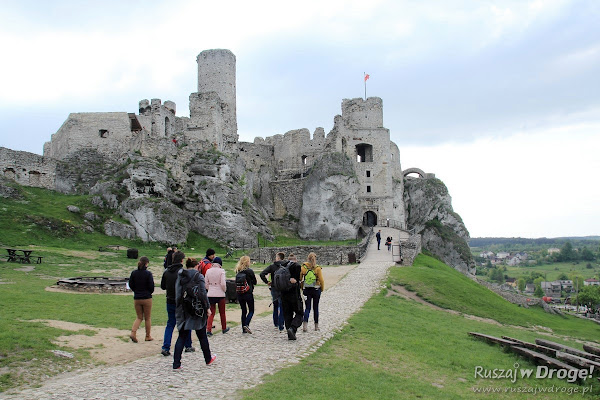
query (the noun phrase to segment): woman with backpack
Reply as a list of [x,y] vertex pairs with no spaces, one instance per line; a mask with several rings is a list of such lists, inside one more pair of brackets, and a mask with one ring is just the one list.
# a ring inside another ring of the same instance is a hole
[[173,365],[173,369],[181,369],[181,359],[185,343],[192,331],[195,331],[200,343],[206,365],[212,364],[216,358],[216,355],[211,354],[208,338],[206,333],[207,319],[211,312],[209,306],[204,277],[194,268],[197,263],[191,262],[186,262],[186,270],[180,268],[175,286],[176,314],[176,322],[179,333],[175,346]]
[[138,341],[136,334],[141,322],[145,319],[145,330],[146,332],[145,341],[152,341],[151,332],[151,320],[152,298],[152,294],[154,290],[154,282],[152,273],[147,269],[149,262],[148,257],[140,257],[136,271],[132,271],[128,283],[130,288],[134,293],[134,305],[137,317],[133,324],[130,336],[132,342],[137,343]]
[[241,319],[242,327],[242,332],[252,334],[249,325],[254,313],[254,300],[253,291],[254,287],[257,283],[257,280],[253,270],[250,267],[250,258],[247,256],[242,256],[235,267],[236,279],[235,277],[237,298],[242,311]]
[[223,334],[227,333],[229,329],[226,324],[226,315],[225,313],[226,303],[225,299],[226,295],[226,284],[225,271],[222,267],[222,261],[220,257],[215,257],[212,262],[210,268],[206,271],[205,278],[207,289],[208,287],[207,293],[210,305],[211,314],[208,318],[207,333],[208,336],[212,336],[213,321],[217,304],[219,309],[222,331]]
[[318,324],[319,316],[319,309],[318,309],[321,293],[324,288],[324,281],[322,273],[322,268],[316,264],[316,254],[312,252],[307,256],[307,261],[303,263],[301,271],[301,280],[303,283],[303,294],[306,298],[303,322],[303,332],[306,332],[311,309],[311,303],[314,310],[313,318],[315,325],[315,331],[319,330]]

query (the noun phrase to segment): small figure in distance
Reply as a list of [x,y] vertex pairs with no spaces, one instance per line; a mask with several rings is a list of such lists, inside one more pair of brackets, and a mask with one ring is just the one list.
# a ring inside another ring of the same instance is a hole
[[152,341],[151,332],[151,320],[152,298],[152,294],[154,290],[154,282],[152,274],[147,268],[149,263],[148,257],[141,257],[138,262],[137,270],[132,271],[129,280],[129,286],[134,293],[134,305],[137,317],[133,324],[130,336],[131,341],[137,344],[138,340],[136,334],[141,322],[145,320],[145,328],[146,334],[145,341]]
[[[200,343],[206,365],[212,364],[217,356],[211,354],[208,338],[206,333],[207,319],[210,314],[209,303],[206,290],[204,277],[196,270],[193,262],[186,263],[186,269],[179,269],[176,284],[176,321],[179,335],[175,345],[175,350],[173,364],[173,369],[177,370],[181,368],[181,358],[185,342],[191,331],[195,331]],[[194,293],[192,298],[189,293]],[[190,306],[195,309],[190,310]],[[184,292],[186,296],[184,300]]]
[[376,235],[377,245],[377,250],[380,250],[381,234],[381,230],[379,230]]

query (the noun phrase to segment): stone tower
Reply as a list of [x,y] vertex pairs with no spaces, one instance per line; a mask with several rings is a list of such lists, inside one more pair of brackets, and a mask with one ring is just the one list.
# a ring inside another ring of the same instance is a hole
[[220,100],[222,113],[221,136],[216,142],[222,150],[231,151],[236,148],[238,139],[237,128],[236,103],[236,57],[230,50],[222,49],[204,50],[197,56],[198,70],[198,95],[210,97],[209,93],[214,92]]

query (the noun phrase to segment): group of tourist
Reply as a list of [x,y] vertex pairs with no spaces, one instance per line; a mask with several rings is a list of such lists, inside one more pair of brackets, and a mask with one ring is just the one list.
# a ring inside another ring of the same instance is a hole
[[[213,321],[217,306],[220,314],[221,330],[224,335],[231,329],[227,326],[225,308],[226,304],[227,284],[222,262],[213,249],[207,249],[205,257],[200,261],[188,256],[183,267],[185,254],[175,248],[168,248],[164,261],[164,270],[160,286],[166,293],[166,307],[168,319],[166,324],[161,352],[162,356],[169,356],[173,332],[176,326],[179,333],[175,345],[173,359],[173,369],[180,369],[182,352],[195,352],[192,346],[192,331],[196,332],[206,364],[211,365],[217,356],[211,353],[208,338],[213,335]],[[273,309],[273,325],[282,332],[285,328],[289,340],[296,340],[297,330],[302,326],[303,332],[308,332],[308,320],[313,310],[314,328],[318,332],[319,310],[319,300],[325,286],[321,267],[316,264],[316,254],[311,252],[303,264],[298,264],[296,256],[279,252],[274,262],[260,273],[261,280],[268,285],[271,292]],[[145,321],[145,341],[152,341],[151,325],[152,294],[154,290],[154,282],[152,274],[148,269],[149,259],[141,256],[137,269],[131,273],[129,285],[134,294],[134,304],[136,315],[130,336],[131,341],[138,343],[137,331],[142,321]],[[254,291],[257,281],[249,256],[242,256],[237,263],[235,269],[235,285],[236,297],[241,308],[241,325],[243,334],[252,334],[250,323],[254,314]],[[304,305],[301,292],[306,300]]]

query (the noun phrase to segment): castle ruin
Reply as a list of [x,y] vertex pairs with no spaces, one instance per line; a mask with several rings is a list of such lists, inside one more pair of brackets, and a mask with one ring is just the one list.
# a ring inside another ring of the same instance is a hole
[[[244,199],[244,208],[226,209],[230,223],[239,223],[240,214],[253,214],[250,230],[264,232],[265,227],[255,228],[255,220],[266,219],[286,221],[291,228],[299,229],[302,237],[313,238],[311,231],[302,232],[302,226],[330,224],[336,207],[328,215],[316,214],[305,205],[312,194],[307,192],[306,186],[312,172],[324,157],[331,154],[340,154],[351,164],[353,171],[340,173],[346,177],[344,183],[332,183],[343,198],[336,201],[349,204],[345,218],[353,222],[341,234],[330,226],[323,232],[330,238],[353,237],[361,227],[384,225],[406,230],[406,213],[403,195],[403,177],[410,172],[430,176],[415,168],[403,174],[398,146],[390,140],[390,132],[383,125],[383,101],[378,97],[345,99],[341,103],[341,115],[335,116],[333,129],[327,135],[322,127],[316,128],[311,136],[309,129],[298,129],[274,136],[255,139],[253,143],[239,141],[236,112],[236,57],[230,50],[205,50],[198,55],[198,91],[189,95],[189,117],[176,117],[176,103],[158,99],[140,100],[138,113],[116,112],[72,113],[44,147],[44,156],[0,148],[0,170],[8,177],[23,185],[38,186],[65,192],[80,190],[98,194],[105,185],[99,177],[88,177],[89,184],[74,189],[74,181],[62,178],[61,163],[72,163],[80,154],[94,152],[96,165],[119,165],[141,156],[140,163],[148,168],[141,170],[129,167],[125,183],[132,198],[159,197],[172,200],[177,197],[199,201],[214,201],[215,196],[202,198],[202,187],[209,182],[223,184],[231,179],[241,185],[239,191],[234,184],[227,196],[234,195]],[[146,233],[149,229],[131,212],[121,210],[121,214],[132,221],[140,237],[150,240],[160,238]],[[211,207],[185,204],[178,200],[174,204],[197,217]],[[209,151],[224,156],[210,165],[198,158]],[[191,221],[190,230],[200,230],[203,224]],[[159,164],[150,165],[150,160],[160,160]],[[229,201],[241,203],[240,198]]]

